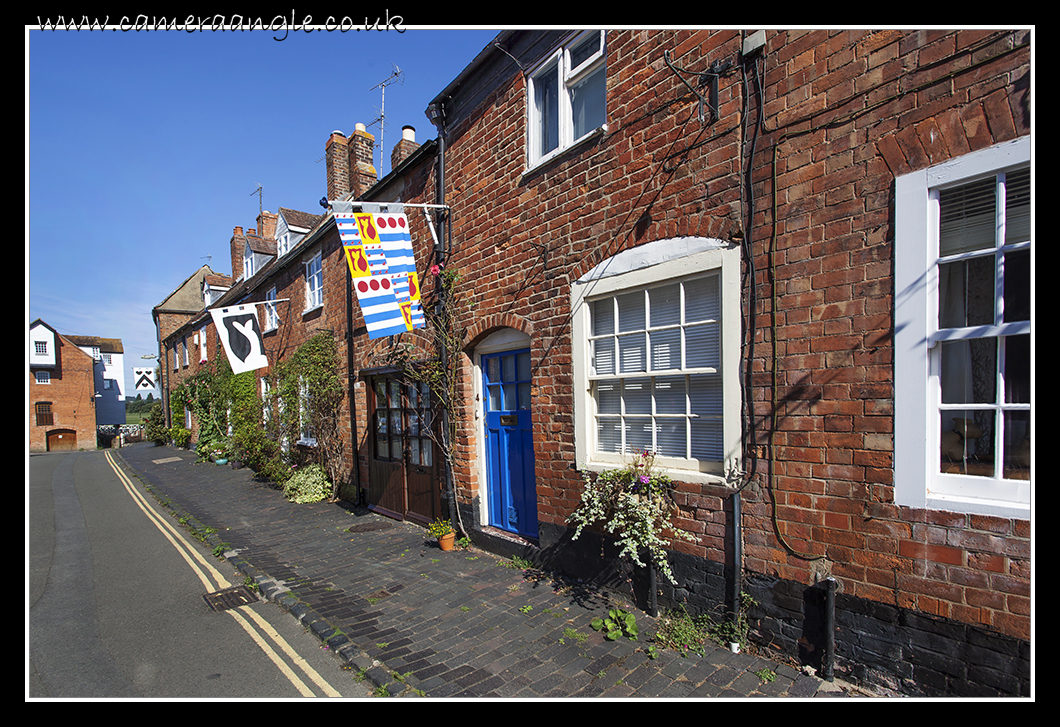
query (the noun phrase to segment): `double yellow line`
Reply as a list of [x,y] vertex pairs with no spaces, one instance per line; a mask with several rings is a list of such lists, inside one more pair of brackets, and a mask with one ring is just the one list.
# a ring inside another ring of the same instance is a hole
[[[247,605],[226,611],[246,632],[293,685],[306,697],[317,696],[313,691],[284,660],[270,644],[266,637],[312,682],[328,697],[341,697],[339,693],[329,684],[258,614]],[[232,586],[214,567],[167,519],[161,516],[135,487],[130,479],[116,463],[111,453],[108,449],[105,453],[108,462],[133,500],[149,519],[172,545],[198,577],[209,593]]]

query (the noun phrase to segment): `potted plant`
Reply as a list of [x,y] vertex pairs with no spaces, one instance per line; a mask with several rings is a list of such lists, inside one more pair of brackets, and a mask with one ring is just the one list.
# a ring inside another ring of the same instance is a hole
[[227,444],[222,441],[213,443],[210,451],[212,460],[218,465],[226,465],[228,461],[229,452]]
[[429,524],[428,529],[431,535],[437,538],[440,549],[444,551],[449,551],[453,549],[455,540],[455,533],[450,522],[446,520],[438,519]]

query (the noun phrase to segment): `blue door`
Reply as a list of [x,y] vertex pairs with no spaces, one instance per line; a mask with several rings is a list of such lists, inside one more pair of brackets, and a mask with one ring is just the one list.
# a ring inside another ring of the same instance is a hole
[[530,406],[531,367],[529,349],[484,355],[481,359],[484,387],[485,433],[489,504],[489,525],[530,538],[538,537],[535,473]]

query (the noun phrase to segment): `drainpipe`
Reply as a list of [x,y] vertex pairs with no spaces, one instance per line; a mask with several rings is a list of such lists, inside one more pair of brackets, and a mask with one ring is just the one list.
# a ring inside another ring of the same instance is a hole
[[832,576],[824,580],[825,594],[825,623],[826,637],[825,652],[822,665],[822,678],[829,682],[834,682],[835,636],[835,595],[837,582]]
[[[446,136],[444,112],[444,102],[440,99],[430,104],[425,113],[438,132],[438,158],[436,174],[436,204],[445,206],[445,170]],[[443,208],[437,212],[436,226],[440,228],[438,242],[435,252],[439,265],[444,267],[451,248],[451,220],[447,210]],[[454,488],[452,468],[448,456],[443,457],[446,494],[451,504],[450,521],[454,528],[464,531],[464,535],[468,535],[461,525]],[[442,436],[448,450],[452,451],[453,442],[449,441],[450,425],[447,406],[442,409]],[[448,353],[443,346],[440,353],[443,372],[448,370]],[[441,309],[446,303],[444,297],[440,294],[436,305]],[[439,282],[439,293],[444,290]]]
[[742,586],[742,524],[741,495],[739,489],[732,495],[733,511],[733,573],[731,610],[734,618],[738,615],[742,606],[741,596]]

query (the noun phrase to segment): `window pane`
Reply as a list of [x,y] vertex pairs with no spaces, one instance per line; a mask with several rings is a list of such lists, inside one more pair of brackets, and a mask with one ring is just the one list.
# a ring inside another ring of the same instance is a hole
[[939,328],[953,328],[995,324],[995,273],[994,256],[990,255],[967,260],[939,265]]
[[675,285],[660,287],[649,289],[650,322],[652,327],[658,327],[681,324],[680,311],[680,286]]
[[719,461],[723,458],[722,435],[721,421],[714,421],[692,420],[691,425],[691,457],[698,460],[707,461]]
[[550,68],[534,79],[534,86],[535,122],[538,141],[538,155],[544,155],[558,147],[559,140],[558,111],[558,66],[553,64]]
[[1029,168],[1016,172],[1009,173],[1006,177],[1006,220],[1005,243],[1010,244],[1030,240],[1030,177]]
[[700,375],[698,376],[690,376],[688,380],[690,413],[700,418],[714,416],[720,416],[722,412],[722,389],[720,375]]
[[1004,357],[1005,365],[1004,374],[1006,403],[1031,403],[1030,388],[1030,335],[1025,335],[1007,337],[1003,339],[1005,352]]
[[623,382],[623,391],[624,413],[629,414],[652,414],[652,408],[650,383],[648,379],[628,379]]
[[531,381],[531,360],[529,352],[518,354],[517,367],[517,375],[519,381]]
[[621,420],[617,417],[599,417],[597,423],[597,448],[603,452],[616,453],[621,451]]
[[617,297],[619,324],[619,333],[646,329],[645,299],[643,291],[622,295]]
[[614,339],[609,338],[607,339],[599,339],[592,341],[592,357],[594,368],[594,374],[599,375],[610,375],[615,373],[615,368],[614,359],[615,353],[614,348],[615,344]]
[[523,410],[530,410],[531,394],[531,388],[529,383],[520,383],[518,386],[518,409]]
[[619,337],[620,373],[628,373],[645,371],[646,355],[646,349],[645,334],[641,333],[630,336]]
[[652,421],[650,418],[625,419],[626,437],[625,452],[629,453],[634,452],[641,452],[647,450],[653,450]]
[[717,323],[690,327],[685,329],[685,367],[690,368],[714,367],[718,366],[720,359],[720,352]]
[[687,424],[685,419],[656,419],[656,450],[658,454],[671,457],[688,458],[686,428]]
[[994,403],[996,398],[997,372],[997,348],[998,340],[993,338],[950,341],[941,343],[941,366],[940,377],[943,403]]
[[570,63],[571,69],[575,69],[591,56],[600,51],[600,35],[597,31],[589,35],[572,47],[570,53],[571,59]]
[[604,300],[594,301],[591,305],[592,327],[592,335],[597,336],[611,334],[615,332],[614,323],[614,310],[613,299],[609,298]]
[[994,476],[992,443],[994,434],[994,424],[995,412],[989,411],[958,410],[941,412],[940,467],[942,472],[985,476],[990,477]]
[[996,180],[992,177],[984,180],[952,189],[940,191],[940,256],[994,247],[996,236],[996,214],[995,210]]
[[509,355],[502,357],[502,374],[504,382],[512,382],[516,380],[516,361],[514,355]]
[[657,414],[686,414],[685,376],[679,377],[659,377],[654,380],[653,389],[655,404],[655,410]]
[[1004,257],[1004,322],[1030,321],[1030,290],[1031,284],[1030,261],[1030,250],[1021,250],[1013,252],[1006,253]]
[[487,375],[489,383],[497,383],[501,380],[500,375],[500,360],[496,357],[487,359]]
[[1031,475],[1030,448],[1030,412],[1026,411],[1006,412],[1004,416],[1005,428],[1005,443],[1004,468],[1003,477],[1010,479],[1029,480]]
[[685,299],[685,323],[712,320],[718,320],[720,316],[720,304],[717,275],[690,281],[684,283]]
[[570,93],[573,127],[573,139],[577,139],[603,125],[606,121],[605,100],[605,74],[604,69],[602,65],[579,82],[571,86]]
[[599,414],[621,414],[621,401],[620,382],[616,381],[600,381],[595,384],[595,394],[597,405],[597,410]]
[[653,371],[681,368],[681,332],[679,328],[650,332],[651,350],[651,363]]

